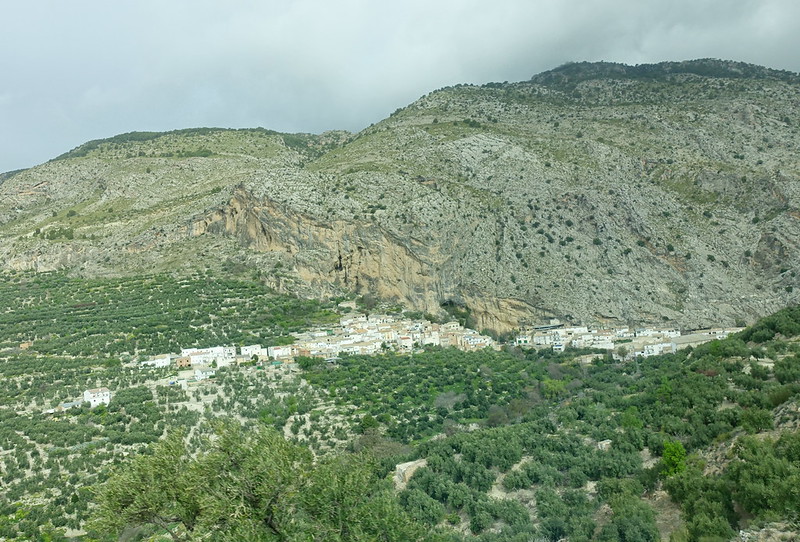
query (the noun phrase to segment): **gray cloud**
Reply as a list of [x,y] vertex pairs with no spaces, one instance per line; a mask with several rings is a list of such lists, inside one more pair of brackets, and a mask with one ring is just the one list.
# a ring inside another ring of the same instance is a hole
[[371,0],[229,0],[146,0],[111,2],[96,0],[16,2],[0,0],[5,24],[0,41],[0,171],[33,166],[88,140],[135,130],[165,130],[197,126],[262,127],[285,131],[359,130],[434,89],[458,83],[521,80],[571,60],[603,60],[638,63],[708,57],[739,60],[800,72],[800,40],[794,27],[800,18],[800,4],[794,0],[503,0],[417,0],[382,2]]

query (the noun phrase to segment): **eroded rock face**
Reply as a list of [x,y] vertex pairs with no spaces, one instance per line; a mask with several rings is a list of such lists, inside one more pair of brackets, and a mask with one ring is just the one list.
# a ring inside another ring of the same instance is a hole
[[436,273],[447,255],[438,245],[408,247],[406,241],[392,235],[378,224],[337,221],[325,223],[310,216],[291,211],[269,199],[258,199],[243,188],[238,188],[229,203],[196,220],[191,227],[191,235],[198,236],[209,234],[230,236],[252,250],[280,255],[288,262],[302,282],[324,295],[345,291],[353,291],[400,303],[412,309],[435,314],[441,312],[442,302],[449,301],[467,307],[479,328],[506,332],[519,327],[520,322],[533,316],[534,308],[526,302],[514,299],[488,298],[479,292],[461,289],[448,277]]

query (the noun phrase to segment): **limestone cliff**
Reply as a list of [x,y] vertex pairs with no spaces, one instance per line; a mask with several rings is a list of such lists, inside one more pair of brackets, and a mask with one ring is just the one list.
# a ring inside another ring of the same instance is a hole
[[397,302],[409,308],[434,314],[440,312],[443,301],[450,301],[469,308],[476,324],[482,329],[510,330],[534,312],[534,307],[518,299],[484,299],[479,292],[462,289],[447,276],[435,273],[447,255],[440,247],[419,245],[413,248],[374,222],[361,223],[338,220],[324,222],[311,216],[289,210],[269,199],[258,199],[240,186],[229,202],[194,221],[191,230],[194,236],[209,234],[235,237],[242,245],[256,251],[282,255],[302,283],[319,295],[333,295],[347,290]]

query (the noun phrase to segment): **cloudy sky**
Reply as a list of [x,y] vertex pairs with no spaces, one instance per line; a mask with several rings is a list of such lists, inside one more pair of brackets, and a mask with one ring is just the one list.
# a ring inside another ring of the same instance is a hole
[[632,64],[709,57],[738,60],[800,72],[799,0],[116,0],[0,0],[0,172],[24,168],[46,161],[86,141],[131,131],[158,131],[201,126],[262,127],[289,132],[319,132],[330,129],[358,131],[430,91],[452,84],[521,80],[569,61],[606,60]]

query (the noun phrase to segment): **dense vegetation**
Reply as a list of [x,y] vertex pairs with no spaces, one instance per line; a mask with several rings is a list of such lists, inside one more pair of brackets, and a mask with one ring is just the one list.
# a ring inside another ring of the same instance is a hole
[[[201,446],[214,421],[221,417],[236,416],[243,427],[293,428],[310,449],[320,452],[339,448],[352,430],[332,412],[326,418],[325,404],[310,388],[300,386],[295,377],[284,369],[268,369],[253,367],[219,369],[215,381],[192,385],[187,391],[169,383],[177,378],[172,370],[140,369],[133,363],[108,367],[99,359],[74,359],[30,356],[25,363],[3,361],[2,395],[8,406],[0,408],[0,470],[3,493],[0,499],[0,537],[12,537],[18,532],[22,540],[36,540],[42,528],[74,530],[84,526],[95,496],[91,486],[106,479],[109,468],[178,428],[185,430],[192,450]],[[83,390],[102,384],[113,391],[112,403],[92,409],[86,404],[49,415],[43,411],[64,401],[80,399]],[[302,416],[315,420],[314,427],[300,433],[297,421]]]
[[654,64],[644,64],[632,66],[618,63],[602,62],[572,62],[533,77],[534,81],[555,86],[570,84],[574,87],[578,82],[600,78],[662,81],[663,82],[676,75],[687,74],[724,79],[776,79],[791,83],[800,82],[797,74],[789,71],[771,69],[756,65],[708,58],[681,62],[665,62]]
[[[800,312],[792,307],[765,319],[740,335],[677,353],[619,364],[603,358],[588,365],[569,362],[576,352],[550,357],[534,351],[461,353],[441,351],[405,357],[347,358],[333,371],[306,361],[309,381],[328,390],[337,401],[359,407],[362,431],[377,425],[385,435],[404,441],[421,439],[416,455],[427,460],[427,467],[418,471],[400,497],[417,518],[435,524],[443,520],[462,525],[490,540],[537,535],[552,539],[651,540],[657,538],[656,517],[647,500],[661,484],[681,507],[686,525],[676,536],[694,540],[708,536],[729,539],[742,518],[793,518],[797,500],[792,488],[800,476],[797,395],[800,390],[800,345],[784,339],[799,334]],[[705,472],[703,457],[738,436],[772,430],[776,423],[788,431],[776,441],[740,437],[715,475]],[[608,522],[596,521],[604,503],[614,512]],[[502,487],[513,500],[498,500],[487,496]],[[535,510],[536,525],[520,502]],[[464,430],[477,421],[486,429]],[[443,431],[447,438],[428,440]],[[595,483],[594,495],[585,489]]]
[[[393,463],[416,456],[426,461],[397,497],[410,518],[430,526],[456,525],[482,540],[529,540],[532,536],[552,540],[658,540],[660,528],[677,540],[730,539],[742,518],[758,521],[793,519],[798,503],[794,488],[800,480],[800,438],[795,400],[800,387],[793,373],[800,368],[800,346],[785,339],[797,322],[795,309],[786,309],[738,336],[679,353],[621,365],[603,357],[588,365],[571,361],[578,352],[557,356],[533,352],[478,352],[434,351],[412,356],[348,357],[335,367],[301,359],[308,380],[342,405],[354,405],[355,430],[364,434],[354,442],[354,449],[373,451],[379,458],[379,471],[387,472]],[[660,526],[651,496],[662,486],[682,509],[684,523]],[[777,440],[750,437],[776,425],[787,428]],[[391,440],[417,443],[413,451],[400,447],[386,453]],[[773,330],[769,337],[761,332],[759,344],[742,340],[766,329]],[[713,459],[719,448],[728,449],[727,458]],[[708,472],[704,463],[712,458],[717,464]]]
[[456,424],[466,424],[485,421],[490,427],[518,420],[543,398],[556,399],[567,395],[567,385],[576,374],[574,370],[559,363],[572,360],[578,352],[573,350],[566,355],[555,355],[550,351],[530,351],[513,355],[488,350],[476,353],[467,353],[452,349],[432,349],[426,353],[412,355],[352,356],[342,358],[335,371],[324,370],[324,363],[319,360],[301,359],[299,364],[307,369],[306,377],[311,384],[326,389],[339,405],[357,405],[363,412],[366,419],[375,418],[386,426],[387,435],[404,442],[431,437]]
[[151,449],[152,454],[139,456],[109,479],[100,496],[101,503],[94,524],[99,531],[118,532],[131,525],[168,532],[173,540],[273,540],[388,541],[433,539],[422,524],[414,522],[398,503],[389,485],[377,476],[369,458],[352,455],[339,455],[315,462],[306,448],[290,443],[272,431],[244,432],[237,424],[218,427],[213,440],[204,442],[199,452],[187,449],[181,434],[175,433]]
[[[58,274],[4,274],[0,283],[0,482],[0,537],[36,540],[48,529],[54,533],[75,531],[85,524],[93,494],[89,486],[107,477],[106,468],[165,435],[170,427],[192,428],[192,442],[196,444],[206,431],[205,422],[224,414],[281,428],[293,414],[310,411],[310,391],[272,371],[260,371],[253,367],[219,372],[215,385],[197,385],[185,391],[172,384],[177,379],[174,370],[141,370],[136,361],[151,354],[179,351],[181,347],[229,344],[275,344],[291,341],[286,333],[336,318],[318,303],[278,295],[256,282],[224,280],[205,275],[179,279],[164,275],[118,279],[77,279]],[[45,411],[81,399],[84,390],[104,385],[113,391],[112,404],[91,409],[86,404],[49,415]],[[309,444],[316,449],[335,448],[334,430],[321,423]]]
[[315,324],[329,322],[336,317],[317,302],[279,295],[257,282],[227,279],[208,274],[185,278],[162,275],[114,279],[73,279],[58,273],[7,276],[0,283],[0,325],[3,329],[0,347],[14,347],[25,342],[33,342],[32,348],[39,353],[81,356],[100,354],[117,355],[124,352],[150,354],[174,352],[189,346],[239,345],[258,343],[265,346],[286,343],[288,333]]
[[[21,540],[91,536],[102,540],[122,531],[143,538],[159,533],[178,539],[305,539],[315,532],[320,540],[431,539],[454,540],[655,540],[672,532],[674,540],[729,539],[739,527],[779,520],[796,521],[800,475],[798,394],[800,382],[800,310],[791,307],[762,320],[739,335],[675,354],[620,363],[602,354],[524,350],[465,352],[440,348],[412,355],[350,356],[333,365],[301,358],[299,373],[287,367],[235,367],[219,370],[215,379],[179,389],[174,369],[140,369],[132,353],[159,353],[181,346],[278,341],[292,330],[334,318],[320,304],[281,297],[252,282],[215,279],[207,274],[181,280],[167,276],[87,280],[52,275],[9,275],[4,285],[0,359],[0,537]],[[84,389],[104,385],[114,392],[111,404],[91,409],[86,404],[47,416],[44,411],[80,397]],[[385,480],[398,463],[424,459],[412,477],[396,491]],[[657,497],[664,488],[675,505]],[[27,351],[18,344],[33,340]]]

